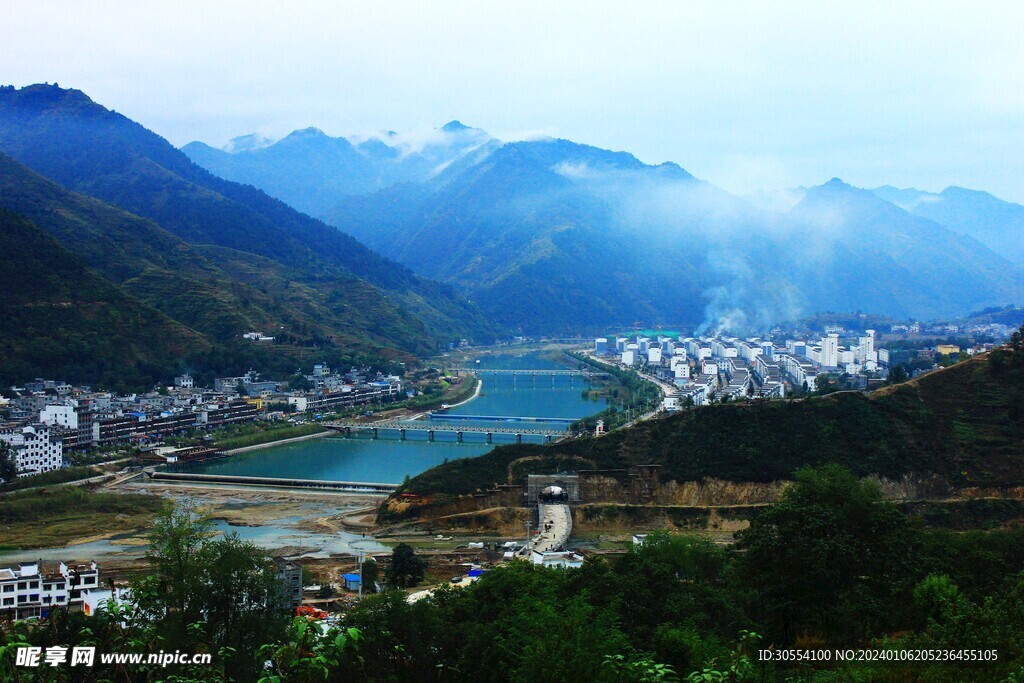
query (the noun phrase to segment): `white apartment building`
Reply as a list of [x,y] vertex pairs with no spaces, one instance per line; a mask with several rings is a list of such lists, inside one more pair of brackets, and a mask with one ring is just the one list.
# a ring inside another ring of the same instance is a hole
[[53,608],[81,609],[84,598],[89,592],[99,588],[99,571],[96,563],[70,566],[62,562],[48,572],[36,562],[19,564],[11,567],[0,568],[0,618],[16,619],[45,618]]
[[831,333],[821,340],[821,355],[819,363],[826,367],[833,368],[839,366],[838,334]]
[[805,360],[786,354],[779,354],[777,357],[780,365],[790,378],[793,385],[799,389],[806,383],[808,390],[813,391],[816,389],[816,376],[817,372],[814,366]]
[[49,426],[60,426],[66,429],[78,429],[79,425],[77,409],[77,406],[69,404],[52,404],[44,407],[40,412],[40,422]]
[[690,375],[690,367],[685,357],[686,356],[673,356],[670,362],[670,369],[676,380],[688,379]]
[[39,423],[13,429],[0,434],[0,439],[13,447],[18,476],[33,475],[60,469],[63,463],[63,440],[53,433],[50,426]]

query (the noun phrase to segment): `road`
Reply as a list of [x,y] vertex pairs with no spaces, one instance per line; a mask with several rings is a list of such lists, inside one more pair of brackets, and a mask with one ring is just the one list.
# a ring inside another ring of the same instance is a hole
[[539,533],[533,539],[532,547],[539,552],[550,552],[564,547],[568,540],[572,529],[572,520],[569,506],[565,504],[539,504],[538,508],[540,523]]

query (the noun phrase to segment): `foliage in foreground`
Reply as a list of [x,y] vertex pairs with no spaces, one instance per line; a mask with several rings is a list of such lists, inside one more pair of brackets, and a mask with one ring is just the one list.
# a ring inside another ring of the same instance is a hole
[[[256,681],[263,683],[335,680],[402,681],[743,681],[907,681],[1018,680],[1024,660],[1024,529],[957,534],[930,530],[881,499],[877,487],[836,466],[802,470],[781,501],[756,519],[734,547],[723,548],[702,537],[656,533],[618,559],[589,558],[579,570],[557,570],[515,561],[489,571],[470,587],[440,586],[429,599],[410,604],[405,591],[394,587],[366,598],[330,629],[290,619],[278,599],[269,559],[260,549],[234,538],[210,538],[208,523],[188,507],[164,513],[152,531],[151,575],[134,583],[135,609],[116,608],[97,617],[57,614],[42,623],[1,626],[0,676],[3,680]],[[38,646],[95,644],[100,652],[207,652],[214,664],[204,667],[97,666],[86,679],[61,668],[31,671],[13,667],[13,646],[25,642]],[[923,649],[997,650],[997,661],[928,663],[886,662],[775,664],[761,661],[760,650],[794,648],[874,648],[897,653]],[[407,564],[388,574],[395,585],[419,568]]]

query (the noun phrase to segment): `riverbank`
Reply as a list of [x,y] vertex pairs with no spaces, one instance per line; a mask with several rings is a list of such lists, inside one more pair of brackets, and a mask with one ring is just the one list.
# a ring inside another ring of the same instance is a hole
[[475,386],[473,394],[468,398],[462,401],[448,406],[451,408],[458,407],[469,403],[478,398],[482,391],[483,382],[479,378],[473,377],[470,379],[475,382]]
[[224,455],[234,455],[278,446],[291,443],[306,441],[312,439],[322,438],[330,435],[333,431],[324,429],[323,431],[306,435],[268,441],[248,446],[222,451]]

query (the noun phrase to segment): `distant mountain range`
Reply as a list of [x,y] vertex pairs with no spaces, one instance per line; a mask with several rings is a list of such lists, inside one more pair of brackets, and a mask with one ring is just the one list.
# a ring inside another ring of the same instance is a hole
[[951,186],[939,193],[925,192],[913,189],[897,189],[887,185],[871,190],[879,196],[913,214],[933,221],[973,237],[998,253],[1020,265],[1024,265],[1024,206],[1000,200],[989,193]]
[[934,318],[1024,300],[1024,244],[1020,227],[1024,208],[981,193],[951,188],[939,195],[889,188],[863,191],[836,180],[798,192],[795,205],[773,210],[697,179],[676,164],[646,165],[630,154],[552,139],[505,143],[454,121],[413,145],[394,132],[362,141],[330,137],[314,129],[298,131],[277,142],[245,151],[218,150],[194,142],[183,148],[195,162],[227,178],[254,185],[325,220],[422,275],[452,284],[504,327],[527,332],[571,332],[639,321],[741,331],[819,311],[863,310],[900,317]]
[[181,149],[191,160],[215,174],[233,181],[252,185],[310,215],[320,216],[344,195],[369,193],[402,182],[425,182],[437,179],[454,161],[501,145],[483,131],[467,127],[454,120],[429,135],[410,140],[392,132],[379,136],[350,141],[343,137],[331,137],[316,128],[299,129],[276,143],[254,134],[234,138],[221,150],[197,142],[190,143]]
[[[740,332],[820,311],[865,311],[902,318],[954,317],[981,308],[1024,302],[1022,207],[979,192],[951,187],[939,194],[890,188],[856,189],[837,179],[793,193],[794,200],[781,209],[730,194],[671,163],[648,166],[631,155],[552,138],[506,143],[456,121],[424,134],[338,138],[307,128],[275,142],[254,134],[237,138],[220,150],[192,142],[181,152],[144,127],[95,103],[79,91],[39,85],[0,88],[0,208],[10,211],[4,222],[27,234],[37,229],[54,241],[31,239],[25,244],[57,246],[108,287],[87,289],[118,293],[115,308],[164,330],[165,345],[137,346],[139,378],[172,370],[166,350],[182,365],[290,368],[316,357],[410,360],[465,337],[483,342],[508,333],[580,333],[641,322]],[[0,365],[43,370],[20,344]],[[238,345],[242,333],[254,329],[279,337],[271,346]],[[34,321],[33,334],[54,340],[66,333]],[[51,252],[23,265],[27,274],[52,257]]]
[[[287,342],[275,345],[291,369],[315,347],[336,358],[412,359],[412,354],[431,353],[464,336],[486,342],[496,331],[483,315],[446,285],[429,281],[365,247],[347,234],[299,212],[254,188],[223,180],[198,167],[166,141],[136,123],[91,101],[84,93],[46,85],[0,89],[0,207],[20,215],[51,236],[118,291],[145,309],[176,322],[198,343],[182,344],[182,350],[215,349],[256,328]],[[237,353],[239,363],[247,359],[247,353]]]

